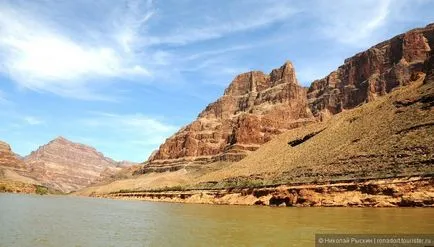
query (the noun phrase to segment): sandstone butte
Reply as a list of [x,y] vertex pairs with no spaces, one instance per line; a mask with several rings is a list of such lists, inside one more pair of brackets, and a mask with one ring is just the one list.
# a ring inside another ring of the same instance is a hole
[[314,81],[308,89],[300,86],[296,78],[294,66],[288,61],[284,65],[268,74],[258,71],[253,71],[238,75],[230,84],[221,98],[207,106],[192,123],[184,127],[164,142],[150,157],[143,167],[141,173],[173,171],[195,164],[206,164],[217,161],[225,161],[234,162],[243,159],[246,155],[282,132],[312,123],[329,119],[333,115],[356,107],[389,93],[395,88],[407,85],[422,73],[432,76],[434,40],[434,23],[422,28],[417,28],[378,44],[345,60],[344,64],[324,78]]

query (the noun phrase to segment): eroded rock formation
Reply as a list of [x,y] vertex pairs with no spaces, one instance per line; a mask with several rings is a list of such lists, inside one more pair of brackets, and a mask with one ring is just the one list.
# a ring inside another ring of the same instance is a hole
[[323,120],[346,109],[351,109],[390,92],[397,87],[409,84],[425,74],[427,79],[434,76],[433,60],[434,38],[434,23],[423,28],[415,29],[378,44],[365,51],[345,60],[344,64],[324,78],[313,82],[308,90],[300,86],[297,81],[293,65],[289,61],[278,69],[274,70],[268,75],[258,71],[254,71],[238,75],[225,91],[223,96],[206,108],[195,121],[180,130],[166,141],[149,159],[146,163],[142,172],[155,171],[178,170],[191,162],[200,163],[207,163],[220,160],[237,161],[245,157],[248,152],[254,150],[277,134],[310,122]]
[[208,190],[159,191],[121,192],[103,195],[97,194],[93,194],[90,196],[129,200],[139,200],[188,203],[209,204],[238,205],[254,205],[273,206],[296,207],[434,207],[433,178],[416,178],[372,180],[351,182],[346,182],[335,184],[308,184],[297,186],[282,186],[270,188],[239,188]]
[[246,153],[256,149],[262,144],[268,141],[274,136],[286,130],[300,126],[314,120],[310,111],[307,106],[306,89],[298,85],[293,65],[287,61],[282,67],[274,70],[268,75],[258,71],[249,72],[237,76],[225,91],[223,96],[213,103],[207,106],[205,110],[199,114],[198,118],[192,123],[183,128],[161,145],[158,151],[152,155],[145,166],[145,170],[176,170],[190,162],[210,162],[220,160],[237,161],[245,157]]
[[434,40],[434,25],[432,24],[424,28],[415,29],[374,46],[367,50],[345,60],[344,64],[324,78],[313,82],[308,91],[309,106],[314,115],[321,118],[326,118],[347,109],[351,109],[359,105],[373,100],[377,97],[388,93],[398,86],[406,85],[415,80],[422,73],[432,72]]
[[29,173],[37,180],[48,187],[64,192],[74,191],[85,187],[104,178],[103,177],[112,175],[119,170],[116,162],[106,157],[95,149],[91,147],[82,144],[74,143],[62,137],[58,137],[52,141],[33,152],[24,159],[25,163],[28,165]]
[[16,169],[21,169],[25,168],[25,164],[22,160],[18,159],[16,154],[12,152],[11,148],[7,143],[0,141],[0,166],[13,168]]

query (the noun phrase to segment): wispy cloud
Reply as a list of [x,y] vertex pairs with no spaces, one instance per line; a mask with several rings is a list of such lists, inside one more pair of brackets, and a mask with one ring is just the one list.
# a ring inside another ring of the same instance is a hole
[[[135,31],[150,18],[152,10],[148,9],[140,16],[140,21],[132,18],[139,18],[139,14],[130,14],[130,11],[138,11],[137,6],[133,5],[123,11],[123,18],[111,26],[105,27],[96,37],[80,37],[79,33],[67,33],[67,23],[59,23],[52,19],[48,19],[38,14],[38,10],[50,7],[43,4],[39,7],[31,6],[26,8],[21,5],[13,5],[3,1],[0,5],[0,58],[2,62],[1,71],[7,74],[12,78],[22,87],[34,90],[47,91],[71,97],[86,98],[92,98],[91,84],[103,84],[105,78],[137,76],[142,77],[150,76],[151,72],[141,63],[132,50],[134,39]],[[95,34],[95,30],[89,30],[85,28],[81,32]]]
[[32,125],[39,125],[44,123],[44,121],[36,117],[32,116],[27,116],[23,117],[23,119],[27,124]]
[[[177,45],[184,45],[202,41],[220,38],[230,34],[235,33],[253,30],[271,25],[278,22],[284,21],[298,12],[293,4],[283,1],[254,1],[252,2],[240,1],[238,6],[237,2],[231,2],[231,6],[226,6],[225,11],[234,11],[234,13],[229,13],[228,16],[215,16],[215,13],[220,13],[213,8],[212,11],[203,13],[200,15],[194,14],[185,16],[196,16],[197,18],[193,18],[195,26],[188,28],[181,28],[177,27],[173,30],[166,34],[158,36],[151,36],[146,38],[146,42],[150,45],[172,44]],[[242,10],[247,4],[249,4],[256,7],[248,10]],[[237,13],[241,10],[243,14]],[[234,18],[235,15],[239,18]],[[225,17],[229,17],[227,20]]]
[[224,54],[229,52],[233,52],[243,50],[250,49],[255,47],[259,45],[257,44],[247,44],[243,45],[237,45],[229,47],[218,49],[204,51],[187,56],[184,60],[194,60],[206,58],[218,55]]
[[349,45],[359,45],[364,43],[372,37],[374,31],[383,26],[386,22],[392,6],[392,0],[384,0],[350,1],[338,0],[331,3],[324,1],[315,1],[316,7],[306,9],[305,12],[311,12],[315,17],[319,19],[319,25],[318,26],[322,34],[339,42]]
[[0,91],[0,104],[2,104],[9,103],[9,102],[6,98],[6,97],[5,93],[1,90]]
[[87,125],[95,127],[106,126],[106,125],[117,126],[124,131],[133,131],[140,135],[148,135],[162,133],[168,133],[176,129],[176,127],[164,123],[154,118],[149,117],[142,114],[138,114],[124,115],[111,113],[101,112],[90,112],[95,116],[84,121]]
[[[46,91],[64,96],[85,99],[97,99],[102,100],[113,99],[111,92],[103,91],[120,81],[147,83],[151,86],[153,82],[168,81],[167,77],[177,78],[171,81],[184,81],[178,77],[182,71],[206,73],[207,69],[216,65],[217,60],[223,65],[231,61],[232,57],[216,58],[228,53],[237,54],[263,45],[272,46],[270,34],[290,40],[287,34],[300,35],[313,35],[330,39],[346,46],[365,46],[371,44],[376,31],[387,25],[391,18],[391,10],[405,2],[413,4],[414,1],[403,0],[396,4],[389,0],[375,0],[357,1],[335,0],[332,5],[328,1],[314,0],[298,1],[250,0],[197,2],[169,0],[163,2],[148,0],[90,1],[83,0],[69,1],[44,0],[45,1],[4,0],[0,4],[0,71],[13,79],[20,87],[37,91]],[[243,64],[236,64],[240,68],[248,67],[248,61]],[[202,45],[205,41],[210,42],[214,41],[213,45]],[[255,31],[268,30],[256,36]],[[402,13],[393,13],[395,17]],[[228,64],[226,68],[235,67]]]
[[[175,132],[179,127],[164,122],[155,118],[146,116],[142,114],[118,114],[102,112],[90,112],[91,116],[80,120],[78,124],[82,126],[89,131],[97,130],[97,131],[109,134],[110,138],[105,137],[100,140],[94,140],[96,146],[102,146],[102,150],[108,149],[113,156],[118,159],[133,159],[136,161],[144,161],[150,154],[156,148],[167,138]],[[126,157],[122,150],[136,151],[134,157]]]

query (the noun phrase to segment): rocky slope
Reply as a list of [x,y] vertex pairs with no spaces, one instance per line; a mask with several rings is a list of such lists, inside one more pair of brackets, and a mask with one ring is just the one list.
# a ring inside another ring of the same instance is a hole
[[11,147],[7,143],[0,141],[0,167],[6,167],[22,169],[26,167],[23,161],[19,159],[17,155],[13,153]]
[[19,156],[13,152],[11,148],[7,143],[0,141],[0,192],[13,192],[34,193],[37,187],[40,183],[27,175],[29,175],[26,164],[22,160],[18,158]]
[[407,85],[422,75],[432,76],[434,39],[434,23],[423,28],[415,29],[379,44],[346,60],[344,64],[325,78],[313,82],[307,91],[298,84],[293,65],[289,62],[267,75],[258,71],[254,71],[238,75],[225,91],[223,96],[204,110],[193,123],[188,125],[166,140],[149,159],[142,170],[143,173],[154,171],[171,171],[180,169],[195,163],[207,164],[218,161],[239,161],[249,153],[282,132],[314,122],[324,120],[335,114],[358,106],[390,92],[396,87]]
[[59,137],[39,148],[23,159],[27,165],[31,176],[46,186],[66,193],[80,189],[99,181],[105,177],[113,175],[119,170],[118,164],[93,148],[82,144],[74,143],[62,137]]
[[434,175],[434,108],[434,80],[428,79],[422,74],[420,78],[409,85],[395,90],[390,94],[357,108],[343,112],[334,116],[330,120],[313,124],[309,126],[288,131],[278,136],[264,145],[244,159],[220,170],[202,176],[201,181],[214,181],[219,182],[221,186],[241,183],[260,184],[309,183],[357,179],[428,175]]
[[[291,130],[277,136],[242,160],[195,176],[187,169],[183,169],[185,178],[190,174],[190,181],[181,181],[166,188],[160,182],[162,177],[180,178],[182,170],[173,172],[144,174],[140,180],[141,184],[137,183],[138,179],[122,180],[112,184],[86,191],[87,195],[99,196],[112,198],[195,203],[259,205],[386,207],[405,206],[434,207],[434,118],[434,80],[421,74],[417,80],[386,95],[364,105],[333,116],[328,120]],[[143,181],[153,181],[147,184]]]
[[[83,194],[128,199],[139,199],[163,201],[235,204],[272,204],[328,206],[434,206],[434,148],[434,50],[434,24],[424,28],[414,29],[375,46],[346,60],[344,64],[325,78],[313,82],[310,88],[304,91],[297,85],[292,65],[288,63],[268,75],[258,72],[251,72],[238,76],[225,91],[225,95],[202,112],[196,121],[182,129],[166,141],[141,170],[146,173],[136,179],[120,180],[108,185],[88,190]],[[388,185],[368,190],[363,182]],[[224,157],[240,150],[241,155],[234,159]],[[246,118],[254,120],[238,125],[232,121],[242,121]],[[277,120],[269,126],[263,119]],[[283,83],[274,83],[276,78],[285,78]],[[163,173],[147,173],[160,170],[167,170]],[[293,186],[302,186],[305,191],[298,190]],[[174,177],[171,183],[162,179]],[[267,92],[271,92],[272,97],[266,97]],[[392,185],[399,179],[399,186]],[[295,201],[294,195],[302,199]],[[267,132],[268,129],[280,130]],[[334,186],[343,182],[347,184]]]

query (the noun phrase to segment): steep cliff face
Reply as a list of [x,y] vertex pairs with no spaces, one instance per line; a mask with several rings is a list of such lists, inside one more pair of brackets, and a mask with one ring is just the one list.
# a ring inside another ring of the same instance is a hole
[[93,148],[82,144],[74,143],[62,137],[58,137],[52,141],[25,157],[24,162],[28,165],[29,173],[37,180],[47,186],[64,192],[68,192],[77,190],[87,186],[107,176],[114,174],[119,169],[116,162],[106,157]]
[[313,82],[308,91],[307,95],[310,109],[316,117],[325,118],[329,116],[373,100],[377,97],[388,93],[398,86],[406,85],[411,81],[415,80],[422,74],[432,70],[432,58],[434,43],[434,25],[432,24],[424,28],[415,29],[403,34],[397,36],[389,40],[376,45],[369,49],[345,60],[344,64],[324,78]]
[[223,96],[213,103],[207,106],[205,110],[201,112],[196,120],[179,131],[160,146],[159,150],[150,157],[145,169],[154,170],[178,169],[188,162],[209,162],[218,160],[235,161],[242,159],[250,151],[255,150],[262,144],[268,141],[274,136],[286,130],[303,125],[313,120],[312,115],[307,106],[306,90],[298,84],[293,65],[287,61],[282,67],[274,70],[268,75],[258,71],[254,71],[238,75],[225,91]]

